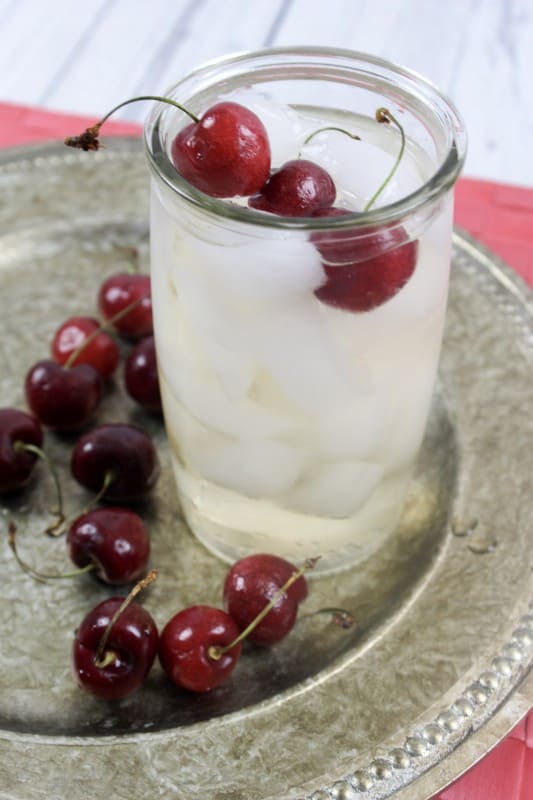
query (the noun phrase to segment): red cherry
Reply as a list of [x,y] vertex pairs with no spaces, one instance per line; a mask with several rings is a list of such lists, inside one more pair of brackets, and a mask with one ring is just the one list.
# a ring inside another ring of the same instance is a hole
[[199,605],[184,609],[171,618],[162,631],[159,646],[159,658],[164,669],[171,680],[179,686],[194,692],[201,693],[214,689],[226,680],[236,665],[241,652],[240,643],[218,658],[210,656],[210,649],[223,648],[231,644],[239,636],[239,630],[231,617],[220,609],[203,605]]
[[[254,554],[241,559],[232,566],[227,575],[224,586],[224,601],[227,612],[235,621],[240,630],[245,630],[297,569],[292,564],[278,556],[265,554]],[[299,605],[307,596],[307,581],[302,575],[281,597],[247,638],[258,645],[268,646],[280,641],[289,633],[295,623]]]
[[[54,336],[51,347],[52,358],[61,365],[65,365],[73,353],[81,347],[88,337],[100,328],[100,323],[94,317],[71,317],[59,327]],[[72,365],[89,364],[104,376],[110,376],[118,365],[120,355],[118,345],[110,335],[101,331],[92,341],[88,343],[74,360]]]
[[[351,235],[350,230],[313,233],[311,238],[324,260],[323,265],[327,281],[315,291],[316,297],[324,303],[352,312],[365,312],[381,305],[393,297],[407,282],[415,270],[418,252],[418,241],[406,241],[407,235],[402,227],[388,226],[354,228]],[[313,216],[324,217],[343,216],[350,213],[342,209],[330,208],[317,211]]]
[[43,440],[43,434],[38,420],[31,415],[13,408],[2,408],[0,412],[0,493],[5,493],[17,490],[25,486],[28,482],[37,458],[37,454],[17,448],[17,443],[28,444],[41,448]]
[[133,348],[126,361],[124,373],[126,389],[129,395],[145,409],[149,411],[158,412],[162,409],[157,367],[157,363],[154,337],[150,336],[142,340]]
[[71,460],[71,470],[74,477],[79,483],[94,492],[101,492],[109,475],[111,481],[105,493],[106,497],[120,502],[134,500],[152,488],[159,476],[159,462],[154,445],[149,435],[143,430],[135,426],[124,424],[108,424],[96,427],[78,440],[73,450]]
[[106,583],[113,585],[122,585],[135,581],[146,572],[150,551],[150,540],[145,527],[140,517],[128,509],[116,507],[105,507],[91,510],[77,518],[72,524],[67,535],[67,544],[71,558],[75,565],[82,568],[90,564],[96,564],[95,574]]
[[127,337],[138,338],[151,334],[153,330],[151,290],[149,275],[137,273],[118,273],[109,277],[100,288],[98,296],[98,305],[100,312],[105,319],[109,320],[114,317],[136,301],[140,302],[122,317],[113,323],[113,327],[121,334]]
[[322,167],[310,161],[303,159],[296,159],[288,162],[272,174],[259,193],[249,199],[249,206],[256,209],[285,216],[292,216],[296,217],[311,216],[315,210],[331,206],[336,196],[336,189],[332,178]]
[[102,379],[100,373],[88,364],[82,364],[67,369],[51,360],[43,360],[36,363],[26,375],[25,384],[26,399],[31,410],[43,425],[60,430],[74,430],[80,428],[90,420],[100,403],[103,391]]
[[206,111],[197,123],[191,123],[179,132],[172,144],[171,153],[173,162],[177,170],[189,183],[209,195],[216,197],[246,196],[259,191],[268,177],[270,169],[270,147],[266,131],[260,119],[250,110],[234,102],[222,102],[216,104]]
[[157,651],[158,638],[157,627],[150,614],[139,604],[132,602],[120,615],[111,628],[102,659],[103,666],[98,666],[97,651],[103,636],[113,616],[120,607],[124,598],[114,597],[101,603],[90,611],[77,630],[73,647],[73,666],[76,679],[81,688],[101,699],[108,700],[116,700],[125,697],[140,687],[151,668]]

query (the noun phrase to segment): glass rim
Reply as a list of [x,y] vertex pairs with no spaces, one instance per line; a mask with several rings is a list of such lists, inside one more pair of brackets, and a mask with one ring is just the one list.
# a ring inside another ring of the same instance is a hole
[[178,173],[160,142],[161,158],[156,157],[150,141],[159,137],[158,125],[162,115],[170,106],[160,102],[155,103],[145,122],[143,141],[151,169],[173,192],[193,206],[218,218],[242,223],[255,227],[294,230],[324,230],[380,226],[400,221],[437,199],[453,187],[461,171],[466,155],[467,139],[463,120],[455,105],[433,82],[411,69],[373,55],[348,49],[319,46],[295,46],[267,48],[227,55],[204,62],[170,87],[165,96],[172,97],[176,89],[185,82],[203,76],[218,68],[246,63],[254,59],[266,59],[278,56],[309,58],[316,56],[343,59],[353,62],[353,69],[357,70],[357,62],[364,63],[392,73],[422,89],[425,96],[445,112],[453,136],[448,151],[435,172],[417,189],[392,203],[365,211],[350,211],[338,217],[293,217],[271,214],[228,203],[228,198],[214,198],[195,188]]

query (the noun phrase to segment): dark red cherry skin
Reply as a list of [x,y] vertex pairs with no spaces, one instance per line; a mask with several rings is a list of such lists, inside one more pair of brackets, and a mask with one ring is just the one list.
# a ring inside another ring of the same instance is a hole
[[247,196],[259,191],[267,179],[270,171],[270,148],[267,133],[261,121],[251,110],[232,102],[221,102],[214,105],[204,113],[199,122],[190,124],[180,131],[172,143],[171,156],[177,171],[196,188],[213,197]]
[[203,605],[198,605],[179,611],[165,626],[161,634],[159,644],[159,659],[169,678],[177,685],[190,691],[200,693],[209,691],[217,687],[227,680],[236,665],[242,649],[240,643],[216,660],[211,657],[208,652],[210,647],[224,647],[232,643],[239,635],[239,630],[232,618],[220,609]]
[[140,302],[112,325],[116,331],[127,338],[141,338],[152,333],[153,329],[150,275],[138,273],[118,273],[111,276],[101,285],[98,295],[98,307],[104,319],[108,320],[136,301]]
[[[52,341],[51,350],[52,358],[61,365],[65,365],[71,356],[87,339],[91,335],[100,328],[100,323],[95,318],[79,316],[68,318],[57,330]],[[116,342],[106,331],[101,331],[92,341],[87,344],[75,359],[72,365],[89,364],[105,377],[111,376],[119,363],[120,353]]]
[[[240,630],[244,630],[260,613],[297,569],[289,562],[275,555],[261,554],[254,554],[238,560],[228,572],[224,586],[224,602],[227,612],[235,621]],[[291,630],[296,620],[299,605],[307,596],[307,581],[302,575],[282,596],[264,618],[248,636],[248,640],[258,645],[269,646],[281,641]]]
[[13,408],[2,408],[0,412],[0,493],[7,493],[23,488],[28,482],[37,458],[36,454],[15,450],[16,441],[42,448],[43,436],[41,427],[37,419],[31,415]]
[[80,687],[98,698],[105,700],[117,700],[127,696],[139,688],[148,674],[155,658],[158,645],[158,633],[156,625],[150,614],[139,604],[132,602],[122,613],[114,624],[110,632],[105,651],[115,656],[106,667],[100,667],[95,664],[95,657],[101,639],[112,617],[123,601],[123,597],[113,597],[102,602],[89,612],[76,632],[72,656],[75,679]]
[[106,507],[91,510],[77,518],[72,524],[67,535],[67,545],[71,559],[76,566],[82,568],[93,563],[96,568],[93,574],[109,585],[122,585],[135,581],[146,573],[150,552],[150,540],[146,529],[140,517],[132,511],[121,507]]
[[82,486],[94,492],[99,492],[104,484],[107,473],[112,473],[113,479],[104,497],[121,502],[135,500],[152,488],[159,476],[160,469],[157,454],[150,436],[143,429],[127,424],[109,424],[96,427],[80,438],[75,445],[71,457],[71,470],[74,477]]
[[[324,303],[351,312],[366,312],[378,307],[392,298],[405,286],[415,270],[418,253],[418,241],[407,241],[407,235],[403,227],[382,226],[374,228],[366,227],[354,228],[351,239],[349,230],[314,233],[311,238],[323,259],[322,263],[326,274],[326,282],[315,291],[315,296]],[[337,217],[350,213],[338,207],[317,211],[313,216],[326,217]]]
[[36,363],[26,375],[25,384],[26,400],[31,410],[43,425],[59,430],[76,430],[88,423],[100,404],[103,392],[103,384],[101,374],[88,364],[81,364],[67,369],[51,360],[43,360]]
[[272,174],[259,193],[249,199],[249,206],[256,209],[284,216],[303,217],[312,215],[314,211],[331,206],[335,200],[336,192],[334,181],[326,170],[313,162],[303,159],[297,159],[288,162]]
[[124,374],[126,389],[129,395],[147,411],[160,412],[162,407],[158,375],[155,342],[154,337],[150,336],[140,341],[133,349],[126,360]]

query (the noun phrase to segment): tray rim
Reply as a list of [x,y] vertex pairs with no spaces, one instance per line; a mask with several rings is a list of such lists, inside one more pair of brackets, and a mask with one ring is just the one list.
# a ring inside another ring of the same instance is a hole
[[[427,800],[470,768],[506,735],[533,704],[533,677],[530,673],[531,665],[525,668],[521,681],[516,684],[500,706],[449,753],[394,793],[400,800]],[[457,245],[475,254],[477,260],[481,258],[503,293],[509,292],[523,306],[523,310],[533,318],[533,290],[514,270],[468,233],[456,227],[453,239]],[[0,150],[0,168],[26,160],[55,157],[61,153],[60,162],[75,162],[84,157],[80,154],[65,154],[63,143],[52,141],[19,146]],[[122,153],[141,152],[141,139],[136,136],[118,136],[112,138],[112,143],[108,150],[96,156],[103,159]],[[15,735],[8,731],[0,731],[0,742],[6,738],[41,744],[53,744],[56,737],[35,737],[27,734]],[[336,784],[329,787],[324,797],[339,798],[349,797],[349,785],[343,781],[345,787]],[[471,744],[477,735],[482,733],[485,740],[483,745],[485,749],[472,759],[472,753],[463,746],[467,741]],[[122,737],[103,737],[99,743],[109,746],[130,740],[130,736]],[[528,624],[533,629],[533,600],[529,605]],[[60,744],[79,744],[77,737],[71,737]],[[322,800],[322,795],[315,792],[311,796]],[[510,644],[516,642],[512,634],[509,639]],[[93,737],[87,744],[97,744]],[[141,736],[152,737],[155,735],[148,733]],[[172,735],[172,731],[158,735]],[[362,787],[359,791],[366,792]]]

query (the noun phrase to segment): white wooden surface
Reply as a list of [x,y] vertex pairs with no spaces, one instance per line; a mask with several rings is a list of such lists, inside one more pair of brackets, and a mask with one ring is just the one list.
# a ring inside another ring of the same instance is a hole
[[[0,0],[0,100],[89,114],[96,117],[132,94],[161,92],[195,66],[214,57],[238,51],[278,45],[309,44],[344,47],[370,52],[403,64],[427,76],[455,101],[467,122],[470,144],[465,174],[533,187],[533,0],[80,0]],[[122,118],[141,120],[147,108],[138,104],[122,111]]]

